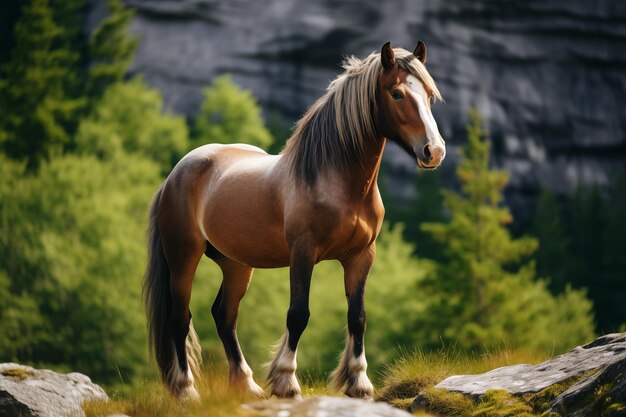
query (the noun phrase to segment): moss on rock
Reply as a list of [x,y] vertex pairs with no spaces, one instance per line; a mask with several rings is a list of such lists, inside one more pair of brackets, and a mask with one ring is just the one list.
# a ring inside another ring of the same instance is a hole
[[0,374],[6,377],[11,378],[16,381],[21,381],[29,378],[34,376],[34,372],[24,367],[16,367],[12,368],[9,368],[1,370]]

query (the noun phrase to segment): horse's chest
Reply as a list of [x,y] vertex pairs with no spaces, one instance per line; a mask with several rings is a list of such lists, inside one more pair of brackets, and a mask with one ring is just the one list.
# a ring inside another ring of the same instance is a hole
[[375,240],[378,234],[383,217],[383,213],[371,204],[367,206],[360,206],[349,209],[337,210],[331,210],[318,217],[318,236],[320,259],[341,259],[357,253],[370,246]]

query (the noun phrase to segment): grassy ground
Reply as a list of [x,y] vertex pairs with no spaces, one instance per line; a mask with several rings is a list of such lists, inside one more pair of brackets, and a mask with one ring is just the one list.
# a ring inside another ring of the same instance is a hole
[[[255,401],[255,398],[242,396],[229,389],[227,372],[221,367],[217,367],[221,369],[206,371],[203,377],[197,383],[201,401],[197,403],[181,403],[168,394],[158,379],[140,381],[132,385],[121,385],[105,389],[112,400],[108,402],[95,402],[84,404],[83,409],[88,417],[103,417],[113,414],[126,414],[133,417],[240,417],[257,416],[253,412],[245,410],[240,406],[242,403]],[[338,395],[327,390],[325,382],[308,375],[301,375],[300,379],[303,389],[303,396]],[[262,382],[258,377],[257,382]]]
[[[406,409],[420,392],[428,410],[415,410],[414,415],[422,417],[444,416],[452,417],[530,417],[544,415],[545,406],[571,384],[563,384],[528,397],[514,397],[503,391],[490,391],[477,403],[465,396],[433,388],[437,383],[451,375],[481,373],[503,366],[522,363],[535,364],[547,359],[550,355],[520,351],[500,350],[473,356],[450,349],[432,353],[419,352],[405,353],[401,358],[390,364],[378,379],[382,381],[377,390],[376,399]],[[227,373],[222,369],[207,372],[198,384],[201,400],[198,404],[185,404],[173,399],[156,379],[107,390],[112,400],[107,403],[87,403],[84,408],[88,417],[98,417],[116,413],[126,414],[135,417],[172,417],[176,416],[203,417],[220,417],[224,416],[245,417],[255,415],[239,407],[241,403],[254,400],[236,395],[228,388]],[[304,396],[338,395],[327,390],[325,381],[308,375],[300,375]]]

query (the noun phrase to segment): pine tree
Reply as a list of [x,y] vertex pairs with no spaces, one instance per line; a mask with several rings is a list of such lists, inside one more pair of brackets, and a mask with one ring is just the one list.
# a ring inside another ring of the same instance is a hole
[[13,39],[14,43],[10,61],[3,66],[0,84],[0,146],[10,156],[17,159],[26,159],[31,170],[37,167],[41,161],[48,158],[51,154],[60,153],[64,145],[69,139],[68,124],[80,106],[80,101],[69,97],[66,91],[69,70],[76,62],[77,56],[60,42],[64,33],[63,29],[54,22],[52,11],[47,0],[33,0],[24,7],[21,15],[15,26]]
[[[489,142],[484,139],[486,134],[481,125],[478,113],[473,109],[468,130],[468,141],[462,153],[463,159],[457,167],[457,175],[461,185],[461,192],[444,191],[444,205],[448,207],[451,217],[449,223],[429,223],[422,225],[444,248],[444,261],[436,264],[436,273],[425,282],[426,296],[431,303],[422,325],[434,345],[441,342],[433,336],[440,336],[444,342],[457,343],[460,348],[478,349],[506,342],[516,345],[533,346],[550,345],[558,326],[561,338],[571,341],[583,341],[593,334],[592,318],[590,314],[591,305],[584,297],[584,293],[569,290],[561,300],[551,297],[544,281],[536,280],[534,263],[526,260],[537,249],[537,240],[530,237],[513,238],[507,227],[513,220],[508,209],[502,205],[503,193],[508,177],[506,172],[489,168]],[[578,305],[571,305],[574,299]],[[574,316],[578,321],[572,324]]]
[[587,288],[592,299],[597,317],[598,331],[604,333],[618,331],[625,322],[624,315],[626,311],[623,300],[626,295],[623,284],[626,270],[624,235],[626,231],[626,221],[623,216],[626,205],[626,181],[618,176],[613,185],[604,191],[595,185],[579,186],[569,203],[570,213],[570,231],[571,241],[570,248],[569,275],[573,286],[579,288]]
[[[85,0],[50,0],[50,6],[53,12],[53,16],[54,22],[64,30],[56,43],[72,54],[72,63],[73,65],[66,67],[65,86],[65,90],[70,97],[81,100],[81,108],[85,108],[87,101],[85,94],[87,59],[86,53],[87,41],[87,36],[83,29],[85,25],[86,13],[86,5]],[[73,133],[78,122],[78,116],[71,121],[72,124],[70,132]]]
[[626,287],[623,282],[626,275],[626,221],[625,215],[626,211],[626,178],[622,175],[616,179],[609,192],[606,213],[607,224],[603,237],[603,245],[605,249],[603,254],[604,266],[604,277],[599,283],[602,287],[596,303],[599,327],[601,331],[611,332],[618,331],[626,331]]
[[134,13],[132,9],[126,8],[120,0],[109,0],[107,4],[110,15],[102,21],[92,34],[89,40],[89,50],[91,65],[89,73],[89,91],[92,96],[99,97],[108,86],[123,79],[133,59],[139,40],[129,35],[129,25]]
[[547,189],[543,189],[540,193],[532,221],[530,231],[539,240],[539,248],[535,255],[537,266],[537,271],[540,276],[550,276],[550,289],[555,294],[562,293],[569,281],[569,267],[571,256],[569,249],[570,243],[565,215],[560,203],[554,194]]

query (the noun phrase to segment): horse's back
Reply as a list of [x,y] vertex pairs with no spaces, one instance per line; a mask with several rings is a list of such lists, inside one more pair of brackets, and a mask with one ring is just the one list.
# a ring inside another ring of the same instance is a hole
[[193,150],[179,162],[168,178],[166,185],[176,190],[171,193],[178,195],[179,200],[187,200],[183,212],[193,217],[195,227],[199,233],[219,251],[226,256],[248,265],[256,267],[284,266],[288,262],[289,256],[284,236],[282,194],[284,176],[278,163],[281,157],[277,155],[271,155],[259,148],[243,144],[231,145],[209,144]]

